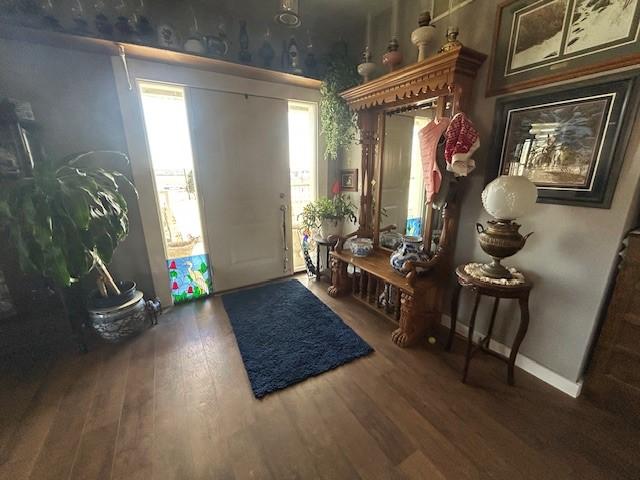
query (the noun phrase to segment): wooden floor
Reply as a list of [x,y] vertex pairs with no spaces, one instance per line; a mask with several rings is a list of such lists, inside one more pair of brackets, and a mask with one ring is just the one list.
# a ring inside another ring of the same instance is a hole
[[341,479],[396,478],[589,479],[640,478],[640,433],[583,399],[573,400],[518,369],[515,388],[505,386],[505,365],[488,356],[475,358],[470,370],[470,385],[461,385],[462,345],[459,341],[454,353],[444,353],[440,345],[403,350],[390,343],[391,324],[352,300],[333,300],[326,295],[324,283],[310,287],[377,351],[371,355],[257,401],[253,398],[233,334],[219,298],[174,309],[160,318],[160,324],[127,344],[102,346],[83,356],[72,354],[34,372],[27,378],[3,378],[0,387],[0,479],[246,479]]

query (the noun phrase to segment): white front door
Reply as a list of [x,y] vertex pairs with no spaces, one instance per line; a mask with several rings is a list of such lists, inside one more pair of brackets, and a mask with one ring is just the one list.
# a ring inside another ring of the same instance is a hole
[[[194,165],[204,236],[209,254],[215,292],[253,284],[292,274],[291,222],[288,157],[287,101],[291,99],[306,102],[316,102],[320,99],[318,90],[232,76],[213,72],[132,59],[128,60],[128,73],[119,57],[112,57],[112,63],[134,180],[140,195],[139,204],[148,255],[155,292],[165,305],[171,304],[171,299],[161,221],[143,116],[139,84],[143,82],[171,83],[184,88],[186,92]],[[326,164],[322,165],[318,182],[326,185]],[[283,205],[289,210],[284,212],[279,209]]]
[[216,292],[241,287],[292,274],[292,258],[288,142],[288,106],[286,100],[215,91],[201,88],[189,88],[189,106],[192,140],[199,190],[203,207],[202,214],[206,232]]

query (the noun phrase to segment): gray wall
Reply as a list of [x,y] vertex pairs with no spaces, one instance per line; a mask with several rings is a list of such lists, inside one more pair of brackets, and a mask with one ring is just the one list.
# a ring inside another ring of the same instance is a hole
[[[30,102],[37,120],[42,126],[42,140],[47,153],[55,158],[86,150],[110,150],[127,151],[118,101],[109,57],[12,41],[0,40],[0,57],[2,61],[0,72],[0,97],[10,97]],[[133,279],[146,294],[151,295],[153,290],[137,202],[133,195],[124,191],[129,205],[130,233],[115,253],[111,268],[117,279]],[[129,166],[120,167],[130,177]]]
[[[535,285],[531,299],[531,325],[520,352],[573,382],[580,378],[600,316],[621,240],[636,219],[637,189],[640,172],[640,162],[635,161],[640,154],[640,122],[636,121],[611,208],[607,210],[568,206],[537,204],[534,212],[521,219],[523,232],[535,231],[523,250],[507,262],[528,272]],[[475,223],[489,218],[482,208],[480,197],[484,184],[485,167],[489,163],[488,152],[492,139],[491,133],[495,98],[484,98],[489,59],[483,66],[477,79],[471,116],[481,134],[482,146],[474,156],[478,164],[477,170],[467,179],[459,227],[455,257],[456,264],[486,259],[476,240]],[[497,0],[477,0],[453,14],[461,32],[459,39],[466,45],[490,56]],[[417,58],[417,50],[409,41],[410,33],[416,26],[419,3],[415,0],[404,0],[402,14],[401,48],[407,65]],[[380,60],[389,38],[389,11],[375,18],[373,49],[374,61],[380,65],[379,73],[383,72]],[[496,332],[497,340],[510,344],[515,333],[516,322],[509,326],[508,317],[517,315],[517,309],[503,302]],[[430,49],[433,54],[443,42],[448,18],[437,21],[437,41]],[[463,295],[460,313],[461,322],[467,323],[470,307],[470,297]],[[484,310],[477,323],[482,331],[489,308],[489,300],[485,300]]]

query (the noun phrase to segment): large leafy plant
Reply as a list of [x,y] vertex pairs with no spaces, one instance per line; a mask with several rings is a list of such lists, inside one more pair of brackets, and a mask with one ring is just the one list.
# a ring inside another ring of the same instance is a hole
[[355,64],[348,58],[346,47],[339,42],[333,49],[327,60],[327,69],[321,85],[320,116],[322,131],[325,137],[326,145],[325,156],[335,160],[340,149],[354,142],[356,130],[355,115],[349,108],[345,100],[340,96],[341,92],[356,85],[359,80]]
[[26,273],[37,272],[50,279],[58,286],[65,287],[78,280],[93,270],[97,270],[99,289],[103,296],[121,293],[106,266],[111,260],[115,249],[128,233],[127,204],[121,192],[119,180],[135,191],[135,187],[120,172],[95,166],[93,161],[97,155],[115,157],[122,161],[128,161],[124,154],[117,152],[88,152],[63,159],[59,162],[45,161],[37,165],[31,177],[18,179],[2,186],[0,193],[0,225],[8,230],[11,243],[16,249],[20,267]]
[[327,219],[348,219],[354,223],[357,218],[355,214],[357,208],[348,196],[338,194],[331,199],[326,197],[322,197],[315,201],[309,203],[303,208],[303,212],[300,215],[303,227],[308,230],[316,229],[320,227],[322,220]]

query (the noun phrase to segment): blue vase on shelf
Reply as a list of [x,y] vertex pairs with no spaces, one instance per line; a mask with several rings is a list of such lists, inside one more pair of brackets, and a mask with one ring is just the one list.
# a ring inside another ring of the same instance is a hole
[[[417,261],[424,262],[428,260],[428,256],[422,249],[422,237],[405,235],[403,238],[402,243],[393,253],[390,258],[390,264],[397,273],[404,275],[408,273],[402,269],[407,261]],[[420,273],[425,269],[417,268],[418,273]]]

